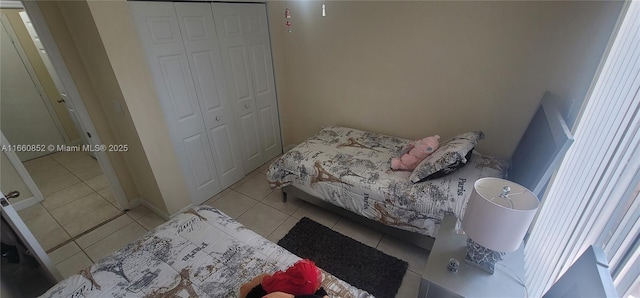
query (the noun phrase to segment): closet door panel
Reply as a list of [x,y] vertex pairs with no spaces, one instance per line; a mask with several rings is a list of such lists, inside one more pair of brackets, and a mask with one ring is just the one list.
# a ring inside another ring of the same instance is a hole
[[249,160],[258,159],[261,155],[260,145],[258,141],[259,139],[258,135],[259,135],[257,120],[254,114],[247,114],[240,117],[240,121],[244,132],[244,144]]
[[250,80],[248,75],[250,71],[246,57],[247,55],[245,46],[228,47],[230,62],[231,74],[233,78],[233,84],[235,88],[237,101],[239,105],[243,105],[252,103],[254,99]]
[[276,94],[272,60],[271,48],[265,6],[262,4],[246,4],[243,9],[244,15],[243,23],[245,26],[245,38],[250,54],[250,59],[252,74],[253,88],[255,92],[256,107],[259,112],[258,117],[259,124],[262,129],[261,144],[265,160],[270,160],[282,152]]
[[[272,106],[267,106],[260,110],[259,115],[263,125],[261,125],[262,130],[261,133],[262,133],[263,147],[265,152],[276,151],[280,152],[279,148],[280,144],[279,132],[277,124],[278,120],[273,118],[274,113],[276,116],[278,112],[274,112]],[[279,153],[272,157],[272,158],[278,155]]]
[[268,160],[264,158],[260,128],[261,123],[256,100],[253,71],[251,61],[250,47],[246,40],[246,32],[249,28],[245,21],[248,4],[242,3],[212,3],[217,35],[223,60],[224,68],[229,94],[234,112],[238,125],[238,134],[243,142],[243,159],[245,171],[249,172],[257,168]]
[[[231,146],[232,143],[231,140],[235,130],[230,129],[229,125],[223,124],[210,129],[210,135],[214,142],[215,150],[219,156],[232,156],[237,153],[235,151]],[[223,177],[238,169],[238,164],[235,160],[228,158],[221,158],[216,164],[218,170]],[[236,181],[240,179],[244,175],[242,174]]]
[[169,56],[158,56],[157,62],[161,70],[160,76],[167,89],[167,97],[170,101],[173,109],[172,116],[176,118],[173,120],[180,124],[179,127],[186,132],[198,130],[198,124],[199,116],[195,113],[199,112],[198,102],[184,95],[189,94],[188,78],[187,73],[189,72],[188,65],[186,65],[180,55],[171,55]]
[[266,51],[263,44],[252,45],[250,50],[252,63],[254,69],[253,71],[255,79],[255,86],[256,94],[260,96],[271,91],[271,87],[269,83],[270,76],[267,73],[267,63],[271,62],[265,57]]
[[[205,134],[198,134],[184,139],[184,144],[189,161],[202,161],[207,159],[209,147]],[[195,178],[196,187],[199,189],[205,188],[209,184],[214,182],[215,172],[207,163],[201,162],[196,162],[192,164],[191,169]]]
[[182,41],[181,34],[174,7],[172,3],[131,2],[130,4],[136,26],[139,34],[158,94],[172,142],[193,203],[200,204],[220,191],[220,186],[214,161],[209,145],[209,140],[196,94],[188,61]]
[[182,34],[182,39],[191,69],[196,94],[203,116],[205,126],[208,132],[211,150],[212,150],[220,183],[223,188],[230,186],[244,176],[244,172],[240,150],[239,141],[235,132],[233,120],[233,113],[226,88],[225,81],[224,68],[216,37],[215,26],[211,6],[207,3],[174,3],[175,8]]

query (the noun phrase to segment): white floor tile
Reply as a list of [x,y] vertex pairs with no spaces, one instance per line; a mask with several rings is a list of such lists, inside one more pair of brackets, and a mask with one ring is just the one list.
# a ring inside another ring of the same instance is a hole
[[97,176],[104,174],[100,166],[97,161],[89,157],[86,159],[77,160],[71,163],[62,165],[66,168],[73,174],[80,179],[84,181]]
[[117,199],[116,199],[111,187],[106,187],[98,191],[99,194],[108,201],[115,206],[119,206],[118,205]]
[[421,280],[421,275],[418,274],[412,271],[407,270],[403,279],[400,287],[395,297],[418,297],[419,292],[419,288]]
[[282,156],[283,155],[280,155],[276,157],[267,162],[258,168],[258,172],[265,174],[267,173],[268,169],[273,162]]
[[290,215],[294,214],[305,202],[300,199],[293,196],[288,196],[286,202],[283,202],[282,196],[282,192],[280,189],[276,189],[267,196],[260,202],[262,202],[278,210]]
[[262,203],[258,203],[239,217],[236,219],[241,223],[248,228],[266,238],[289,217],[288,215]]
[[34,235],[44,250],[47,251],[56,246],[70,239],[71,238],[62,227],[58,227],[45,234],[38,236]]
[[48,176],[41,181],[34,180],[34,181],[42,193],[45,197],[56,192],[64,189],[76,184],[80,182],[80,180],[72,174],[68,173],[63,175],[52,174],[52,176]]
[[61,176],[73,174],[61,165],[54,162],[53,160],[53,165],[49,167],[36,170],[28,170],[29,174],[33,180],[38,186],[43,185],[50,182],[51,180]]
[[73,185],[58,191],[49,195],[45,196],[45,199],[42,203],[43,206],[49,210],[52,210],[67,204],[71,203],[76,200],[91,194],[94,191],[84,183],[80,182]]
[[137,218],[137,222],[141,224],[145,229],[150,230],[151,230],[164,223],[166,221],[154,213],[150,213],[138,219]]
[[63,277],[63,278],[67,278],[75,274],[81,270],[92,265],[93,263],[85,254],[85,253],[81,251],[57,264],[56,263],[56,267]]
[[65,151],[62,151],[51,154],[50,157],[59,163],[64,165],[65,164],[72,162],[75,160],[85,158],[85,157],[90,158],[89,154],[87,152]]
[[295,225],[299,220],[299,219],[293,217],[289,217],[272,232],[267,238],[269,240],[275,243],[276,243],[286,235]]
[[124,227],[99,241],[84,249],[87,255],[95,262],[123,247],[132,242],[147,232],[142,226],[135,222]]
[[408,262],[409,266],[408,270],[410,270],[416,273],[422,274],[427,262],[429,251],[399,240],[387,235],[384,235],[377,247],[377,249],[391,255]]
[[151,212],[148,208],[143,205],[139,205],[133,208],[132,208],[125,213],[130,217],[135,220],[140,218]]
[[115,219],[88,233],[76,239],[76,241],[81,248],[85,248],[101,240],[124,227],[134,222],[129,216],[123,215]]
[[41,215],[48,212],[46,208],[45,208],[39,203],[37,204],[36,204],[18,211],[17,212],[21,219],[26,222],[27,221],[33,218]]
[[253,177],[253,176],[257,174],[258,173],[254,171],[252,172],[251,172],[241,179],[228,188],[235,189],[242,184]]
[[213,197],[204,202],[202,205],[207,205],[212,206],[213,204],[214,203],[223,196],[233,190],[231,188],[227,188],[217,194]]
[[261,173],[257,173],[243,183],[236,187],[235,190],[254,199],[259,201],[261,200],[273,191],[270,187],[266,179],[265,175]]
[[51,155],[48,155],[37,158],[26,161],[23,162],[24,167],[30,172],[32,171],[37,172],[44,169],[50,168],[55,166],[59,166],[60,164],[56,162],[52,157],[51,159]]
[[319,223],[331,228],[335,225],[339,218],[339,216],[322,208],[309,203],[305,202],[292,216],[299,219],[307,217]]
[[102,174],[91,178],[84,181],[89,187],[96,191],[99,191],[103,189],[108,186],[109,186],[109,182],[107,178],[104,174]]
[[50,212],[55,219],[61,224],[64,225],[74,221],[79,218],[88,214],[96,211],[107,205],[112,206],[106,200],[94,192],[89,195],[76,200],[71,204],[64,205],[60,207],[50,210]]
[[257,204],[257,201],[236,191],[230,191],[212,204],[213,207],[218,209],[225,213],[233,218],[237,218],[252,207]]
[[100,224],[121,214],[121,211],[117,209],[111,204],[107,204],[92,212],[79,217],[73,221],[65,224],[63,224],[64,229],[73,237],[74,237],[99,225]]
[[57,264],[67,259],[72,256],[81,251],[80,247],[74,242],[73,241],[55,250],[48,254],[49,257],[54,264]]
[[55,229],[61,227],[52,216],[47,212],[40,215],[30,219],[26,221],[23,220],[31,232],[35,236],[40,236],[48,233]]

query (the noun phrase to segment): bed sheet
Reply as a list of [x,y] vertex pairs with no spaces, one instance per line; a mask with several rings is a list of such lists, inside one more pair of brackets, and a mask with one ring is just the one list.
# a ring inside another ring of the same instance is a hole
[[[202,206],[178,215],[129,245],[52,287],[43,297],[237,297],[240,285],[249,281],[254,277],[262,273],[270,273],[287,268],[300,258],[262,237],[216,209],[206,206]],[[365,291],[356,288],[323,271],[323,285],[331,297],[373,297]]]
[[440,178],[413,184],[409,179],[410,171],[391,171],[390,166],[391,157],[397,157],[401,151],[411,140],[378,134],[345,127],[334,126],[327,127],[286,153],[271,164],[267,173],[267,178],[272,188],[291,185],[325,201],[386,225],[434,237],[445,214],[453,214],[460,219],[472,190],[473,184],[477,179],[485,177],[504,177],[508,164],[502,160],[474,152],[469,163],[457,171]]

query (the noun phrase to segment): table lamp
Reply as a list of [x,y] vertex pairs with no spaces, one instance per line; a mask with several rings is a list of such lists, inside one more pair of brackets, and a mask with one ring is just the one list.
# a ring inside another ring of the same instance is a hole
[[487,272],[493,274],[497,262],[501,261],[505,253],[514,251],[518,249],[536,213],[539,203],[538,199],[531,191],[520,185],[507,180],[496,178],[481,178],[474,183],[474,187],[466,208],[462,223],[463,229],[467,236],[467,251],[464,262]]

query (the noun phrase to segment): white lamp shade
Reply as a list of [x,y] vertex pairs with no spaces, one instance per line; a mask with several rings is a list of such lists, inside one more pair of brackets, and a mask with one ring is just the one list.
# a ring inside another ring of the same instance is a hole
[[[463,228],[468,237],[479,244],[489,249],[500,252],[511,252],[518,249],[536,213],[539,203],[537,197],[531,191],[520,185],[507,180],[496,178],[481,178],[474,183],[474,187],[465,211],[463,221]],[[511,187],[508,196],[514,206],[509,206],[508,200],[500,197],[505,186]]]

